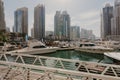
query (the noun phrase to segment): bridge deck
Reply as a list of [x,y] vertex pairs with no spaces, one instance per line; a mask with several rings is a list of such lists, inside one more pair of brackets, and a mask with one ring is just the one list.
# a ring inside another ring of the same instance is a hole
[[[35,76],[36,78],[35,80],[41,80],[43,79],[38,79],[39,75],[38,78],[36,75],[41,73],[41,72],[47,76],[48,79],[50,74],[51,76],[56,75],[60,75],[65,77],[69,77],[69,79],[67,80],[72,80],[71,78],[82,80],[86,80],[83,78],[88,78],[88,80],[94,79],[101,80],[120,80],[120,66],[118,65],[102,64],[103,63],[88,62],[75,60],[63,59],[59,58],[47,57],[31,55],[19,54],[7,53],[5,54],[0,54],[0,64],[5,66],[9,66],[9,68],[5,69],[5,71],[4,73],[4,69],[0,68],[0,72],[2,72],[2,74],[0,74],[1,77],[2,75],[2,78],[7,77],[5,78],[10,78],[9,74],[11,74],[17,70],[22,72],[24,74],[25,71],[26,75],[21,75],[21,77],[25,76],[32,77],[30,76]],[[19,77],[16,77],[16,75],[12,75],[12,77],[15,76],[15,80],[16,79],[19,79]],[[35,79],[30,78],[32,79],[26,79],[29,80],[33,80]],[[17,74],[18,76],[18,73],[16,73]],[[3,73],[2,71],[3,69]],[[56,78],[55,80],[57,80]],[[20,68],[20,71],[19,70]],[[30,75],[31,74],[33,75]],[[54,75],[51,75],[52,74]]]
[[26,70],[26,71],[21,68],[18,68],[18,66],[16,70],[16,68],[12,68],[4,66],[0,66],[0,74],[1,72],[0,76],[0,80],[27,80],[25,79],[30,80],[40,80],[44,79],[45,80],[49,80],[49,78],[53,79],[54,77],[54,80],[65,80],[68,78],[61,76],[53,75],[49,75],[50,73],[49,72],[41,73],[36,72],[32,71],[30,71],[30,72]]

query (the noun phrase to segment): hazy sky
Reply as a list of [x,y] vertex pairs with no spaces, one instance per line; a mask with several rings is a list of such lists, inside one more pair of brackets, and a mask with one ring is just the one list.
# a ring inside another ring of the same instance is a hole
[[4,0],[5,12],[6,25],[12,29],[12,28],[14,24],[14,12],[17,8],[26,7],[28,8],[29,14],[29,36],[30,34],[31,28],[33,27],[34,19],[34,7],[38,5],[39,4],[43,4],[45,5],[46,15],[46,30],[52,30],[53,32],[54,26],[54,16],[57,10],[63,11],[66,10],[70,16],[71,18],[71,26],[78,25],[76,26],[80,26],[80,28],[84,28],[89,30],[93,30],[93,31],[96,36],[100,36],[100,16],[101,8],[103,8],[105,4],[106,3],[111,2],[109,3],[113,4],[113,0]]

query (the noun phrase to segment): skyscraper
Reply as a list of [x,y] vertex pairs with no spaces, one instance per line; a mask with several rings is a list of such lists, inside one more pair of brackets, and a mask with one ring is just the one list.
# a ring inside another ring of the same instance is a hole
[[31,37],[34,38],[34,28],[31,28]]
[[80,38],[83,39],[95,40],[95,35],[94,35],[92,30],[87,30],[82,28],[80,34]]
[[120,39],[120,0],[115,0],[114,4],[113,13],[113,18],[111,20],[111,35],[106,38],[108,39],[115,40],[119,41]]
[[34,38],[39,40],[43,40],[45,37],[45,7],[44,6],[39,4],[40,5],[37,5],[34,9]]
[[101,18],[102,22],[101,21],[101,26],[102,30],[101,28],[102,32],[101,30],[102,34],[101,36],[103,37],[101,38],[104,39],[108,36],[111,35],[111,20],[113,16],[113,6],[111,6],[108,2],[103,9],[102,12]]
[[61,34],[61,19],[60,21],[61,16],[61,12],[60,11],[56,11],[56,13],[54,17],[54,34],[56,38],[60,38]]
[[8,32],[10,32],[10,28],[8,27],[6,27],[6,32],[10,33]]
[[70,39],[70,18],[69,14],[65,11],[64,10],[61,14],[60,11],[56,11],[56,13],[54,17],[54,27],[55,37],[57,37],[59,39]]
[[111,36],[114,35],[116,35],[116,28],[115,19],[114,16],[111,20]]
[[12,31],[16,32],[23,33],[28,35],[28,8],[24,7],[22,8],[17,9],[14,13],[14,30]]
[[115,28],[112,28],[114,32],[113,35],[120,35],[120,1],[119,0],[115,0],[114,9],[114,16],[112,22],[114,24],[113,27]]
[[4,5],[2,0],[0,0],[0,31],[5,31],[6,29],[5,21],[4,16]]
[[76,40],[80,39],[80,27],[78,26],[71,26],[70,29],[70,39],[72,40]]

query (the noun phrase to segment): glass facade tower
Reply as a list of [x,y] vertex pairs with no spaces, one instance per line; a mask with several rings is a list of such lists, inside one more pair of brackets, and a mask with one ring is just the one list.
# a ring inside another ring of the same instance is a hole
[[2,0],[0,0],[0,31],[5,31],[6,29],[6,27],[4,15],[4,4]]
[[13,29],[14,32],[23,33],[28,35],[28,9],[25,7],[18,9],[14,12],[14,31]]
[[34,9],[34,38],[39,40],[43,40],[45,37],[45,7],[44,6],[39,4],[40,5],[37,5]]
[[60,11],[56,11],[56,13],[54,17],[54,34],[57,39],[61,39],[62,40],[66,39],[70,39],[70,18],[69,14],[65,11],[64,11],[61,13]]

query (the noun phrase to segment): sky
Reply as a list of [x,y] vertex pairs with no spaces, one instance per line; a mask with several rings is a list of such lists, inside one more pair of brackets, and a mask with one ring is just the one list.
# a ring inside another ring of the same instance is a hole
[[17,8],[26,7],[28,8],[29,21],[28,25],[29,23],[29,35],[31,35],[31,28],[33,27],[34,19],[34,7],[38,5],[38,4],[42,4],[45,5],[45,13],[46,21],[45,23],[46,27],[46,31],[54,31],[54,16],[57,10],[58,11],[67,11],[71,18],[71,26],[80,26],[80,28],[88,29],[89,30],[93,30],[93,33],[98,37],[100,37],[100,16],[101,10],[105,5],[107,3],[111,3],[113,6],[113,1],[115,0],[4,0],[4,8],[6,24],[7,27],[10,27],[11,31],[14,24],[14,12]]

